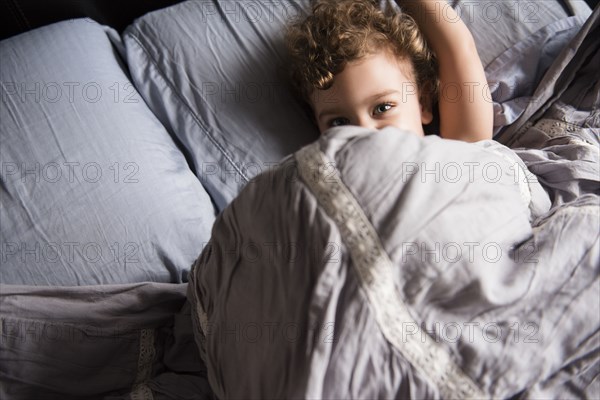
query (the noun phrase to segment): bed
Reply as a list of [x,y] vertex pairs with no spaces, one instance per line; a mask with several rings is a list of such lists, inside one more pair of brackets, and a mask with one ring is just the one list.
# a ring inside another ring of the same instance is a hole
[[422,139],[391,127],[374,133],[357,127],[336,128],[322,138],[288,87],[281,30],[288,19],[305,14],[310,1],[189,1],[142,13],[126,23],[92,7],[85,12],[95,17],[66,19],[8,37],[0,42],[0,244],[0,398],[13,399],[395,398],[597,398],[600,394],[600,199],[599,135],[600,131],[600,9],[583,1],[503,2],[451,1],[475,37],[494,101],[494,140],[473,145],[442,140],[433,134]]

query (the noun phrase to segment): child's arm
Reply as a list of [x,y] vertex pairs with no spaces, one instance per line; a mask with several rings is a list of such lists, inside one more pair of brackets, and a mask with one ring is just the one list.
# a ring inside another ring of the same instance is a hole
[[493,110],[489,89],[482,65],[476,49],[474,40],[470,32],[457,14],[445,0],[395,0],[403,9],[414,18],[436,56],[439,67],[440,92],[439,101],[440,123],[440,134],[443,138],[463,140],[470,142],[492,138],[493,126]]

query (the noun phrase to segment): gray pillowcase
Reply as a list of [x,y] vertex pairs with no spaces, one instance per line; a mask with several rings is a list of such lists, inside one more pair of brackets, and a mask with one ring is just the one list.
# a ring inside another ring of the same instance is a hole
[[130,81],[115,49],[122,45],[116,31],[88,19],[78,19],[49,25],[0,42],[0,74],[2,101],[0,109],[0,159],[2,167],[0,184],[0,232],[1,254],[0,283],[32,285],[87,285],[141,282],[186,282],[189,268],[209,236],[216,212],[210,198],[189,168],[185,159],[168,133],[148,108]]
[[132,80],[151,108],[167,128],[180,139],[193,159],[193,169],[221,211],[253,176],[273,168],[281,158],[318,138],[318,129],[303,111],[299,101],[291,94],[285,69],[283,29],[289,19],[302,12],[308,1],[259,2],[255,1],[188,1],[146,15],[129,26],[123,34]]

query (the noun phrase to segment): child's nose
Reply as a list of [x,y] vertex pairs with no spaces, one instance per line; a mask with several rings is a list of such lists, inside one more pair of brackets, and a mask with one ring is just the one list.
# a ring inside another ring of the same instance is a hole
[[373,118],[364,116],[366,117],[360,117],[357,122],[359,126],[370,129],[379,129],[383,128],[383,123],[380,121],[374,120]]

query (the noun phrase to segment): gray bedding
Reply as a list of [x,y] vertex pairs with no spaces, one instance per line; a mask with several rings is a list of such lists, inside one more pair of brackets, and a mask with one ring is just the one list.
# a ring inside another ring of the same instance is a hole
[[[373,133],[357,128],[338,129],[282,162],[281,166],[252,180],[215,222],[211,241],[194,264],[191,284],[148,283],[70,287],[38,287],[0,284],[0,399],[212,398],[213,393],[222,398],[304,397],[309,398],[428,398],[439,397],[596,398],[600,397],[599,273],[600,245],[599,120],[598,9],[569,48],[557,57],[519,118],[492,141],[472,145],[430,137],[422,139],[392,128]],[[326,163],[322,168],[311,167],[314,157]]]
[[215,222],[211,241],[192,269],[189,288],[197,342],[207,366],[209,382],[219,398],[550,398],[597,398],[600,394],[600,312],[600,245],[599,90],[599,10],[550,69],[524,113],[530,119],[499,137],[514,150],[492,140],[471,144],[418,136],[392,128],[375,131],[349,127],[332,129],[318,141],[282,161],[281,168],[252,180]]
[[[220,398],[456,398],[509,397],[523,392],[531,397],[561,397],[562,390],[578,396],[597,394],[599,322],[597,305],[599,296],[598,180],[594,190],[551,209],[552,189],[521,173],[520,163],[499,145],[489,142],[473,145],[430,138],[423,140],[392,128],[373,133],[359,129],[339,129],[284,163],[282,171],[298,171],[299,178],[292,180],[283,172],[261,177],[248,186],[216,222],[209,250],[205,250],[193,269],[190,288],[196,309],[198,344],[203,349],[211,384]],[[554,163],[553,175],[570,176],[569,163]],[[450,177],[449,165],[472,165],[472,175],[466,167]],[[598,164],[597,154],[587,162]],[[583,378],[584,385],[571,382]]]

